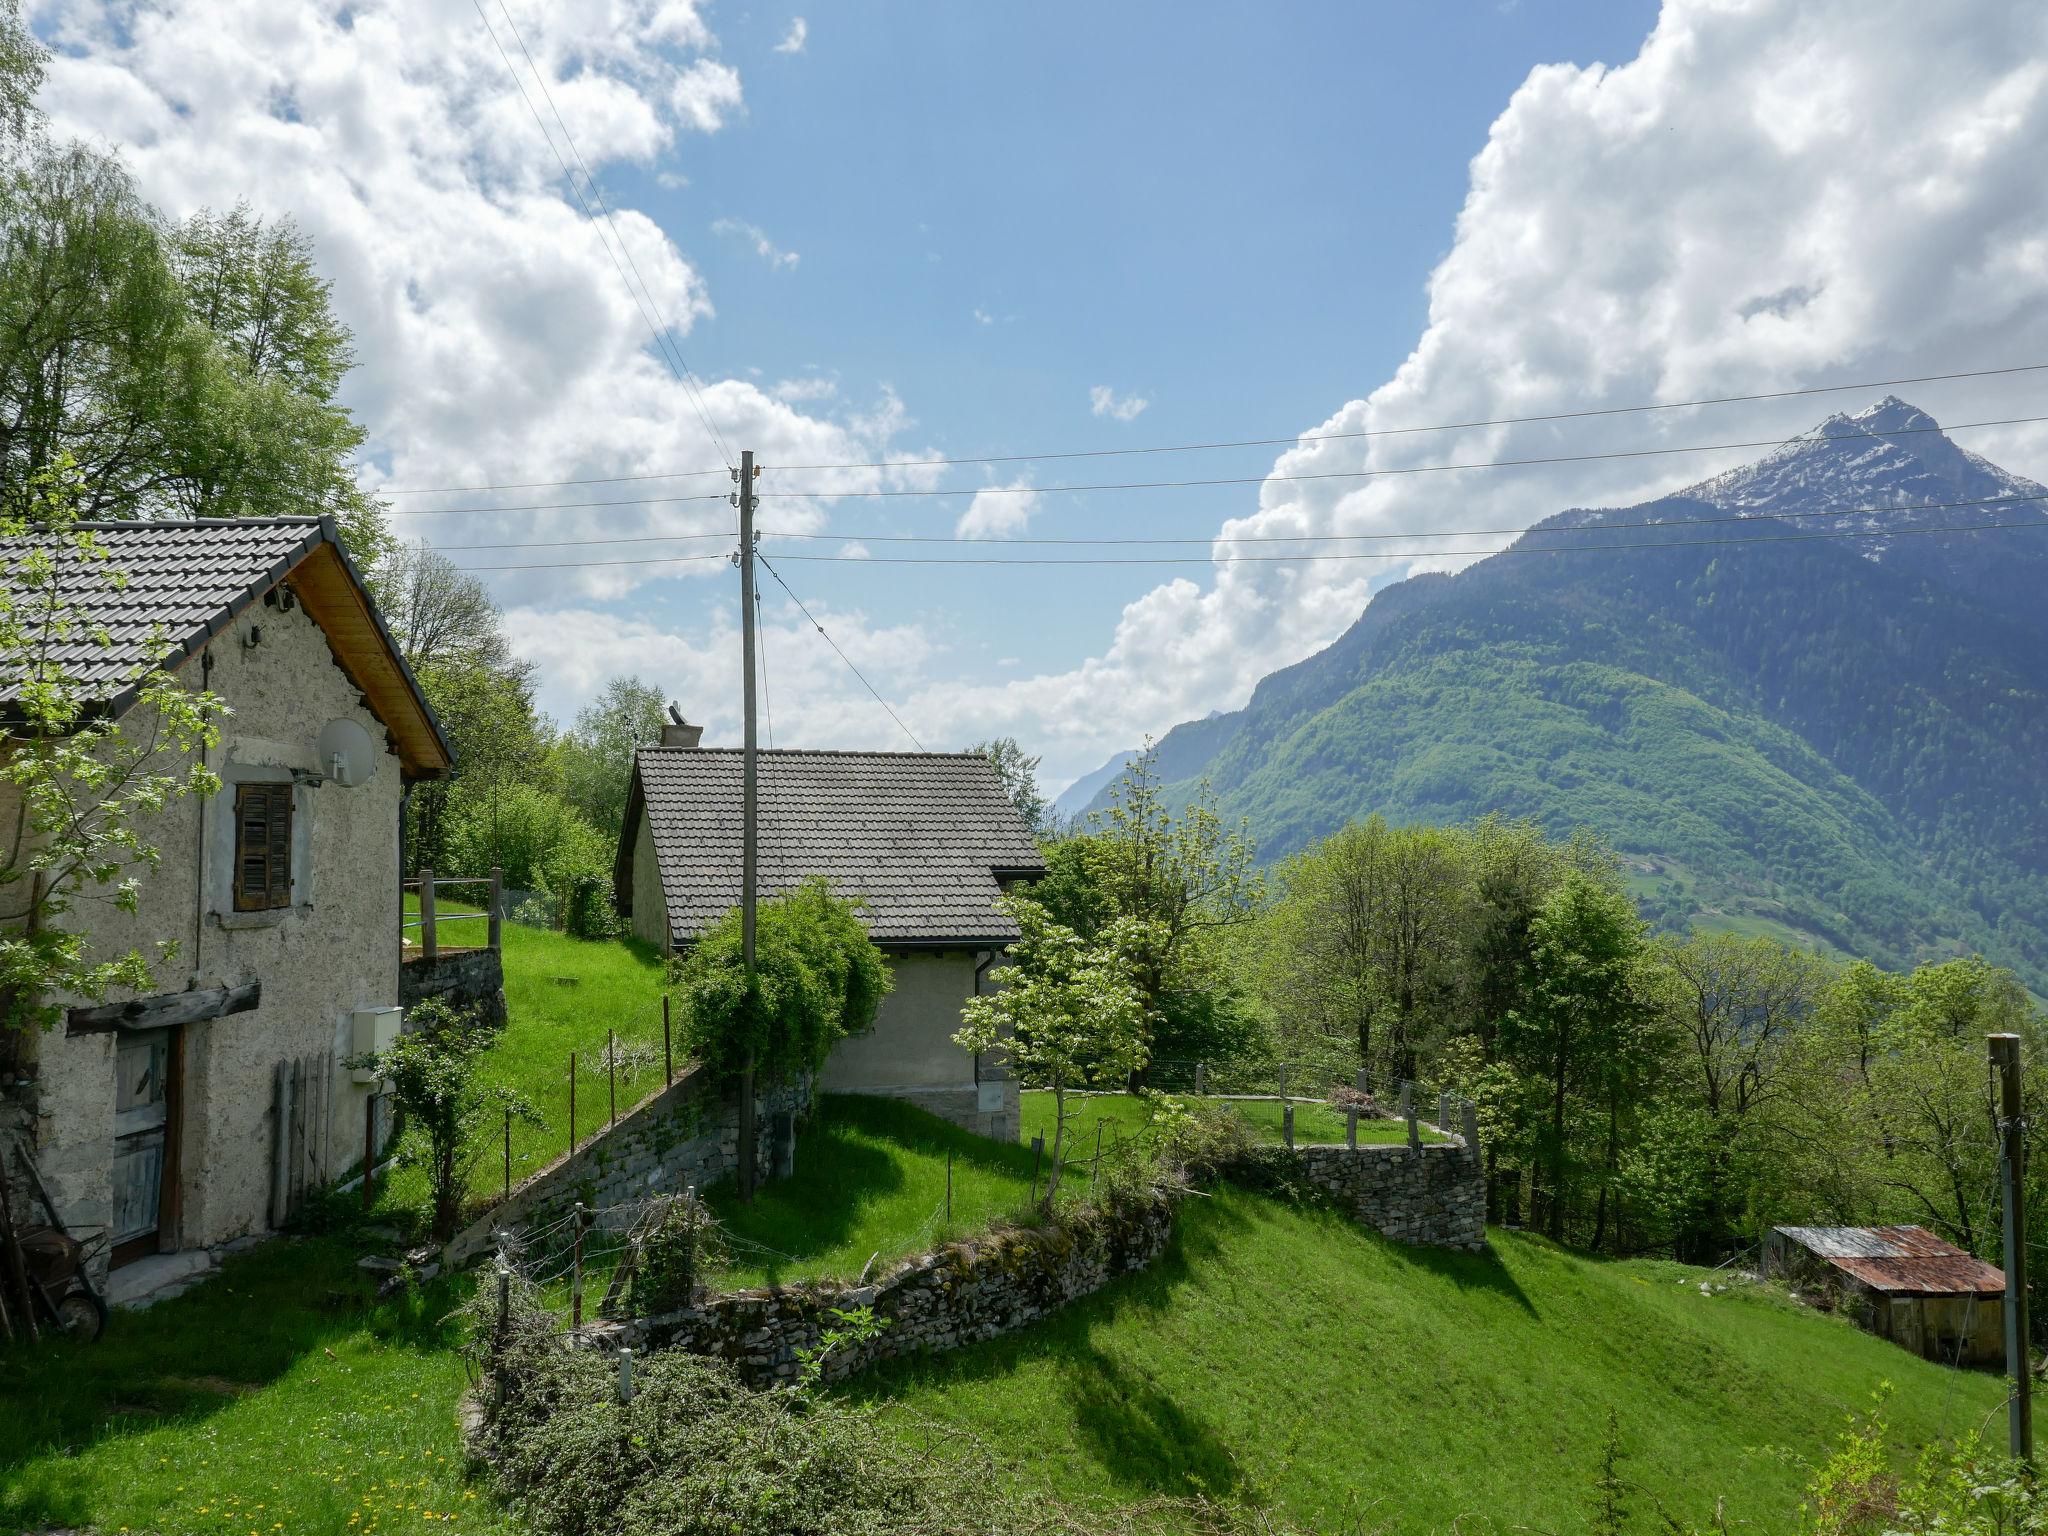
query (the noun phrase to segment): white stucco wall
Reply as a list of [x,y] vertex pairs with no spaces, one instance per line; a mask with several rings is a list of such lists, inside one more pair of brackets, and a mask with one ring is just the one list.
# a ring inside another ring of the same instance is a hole
[[[262,982],[258,1009],[184,1027],[178,1229],[165,1235],[165,1249],[209,1245],[267,1229],[273,1157],[273,1087],[276,1062],[311,1054],[349,1054],[349,1011],[398,1001],[400,766],[386,749],[367,783],[300,785],[294,793],[293,905],[277,912],[239,915],[232,911],[233,784],[247,779],[288,780],[293,768],[318,773],[314,739],[334,718],[356,719],[382,748],[387,736],[333,659],[324,635],[302,610],[258,605],[212,643],[210,685],[234,709],[209,760],[227,783],[220,796],[179,800],[148,825],[162,862],[144,881],[140,911],[130,916],[101,903],[85,902],[65,921],[87,935],[96,956],[177,940],[178,955],[158,969],[154,993]],[[62,1023],[28,1045],[37,1098],[36,1154],[69,1225],[96,1230],[111,1221],[114,1070],[117,1033],[68,1037]],[[365,1095],[337,1066],[317,1167],[335,1173],[360,1155]],[[191,688],[201,686],[202,662],[193,656],[178,675]]]
[[[951,1038],[960,1028],[963,1004],[975,993],[978,951],[953,951],[935,954],[911,953],[889,956],[893,987],[882,1001],[873,1030],[838,1042],[828,1059],[819,1084],[823,1092],[871,1094],[907,1100],[966,1127],[1004,1139],[1016,1138],[1017,1090],[998,1060],[984,1057],[980,1062]],[[979,1082],[1003,1082],[1001,1107],[983,1108]],[[982,973],[983,989],[993,988],[992,972]]]

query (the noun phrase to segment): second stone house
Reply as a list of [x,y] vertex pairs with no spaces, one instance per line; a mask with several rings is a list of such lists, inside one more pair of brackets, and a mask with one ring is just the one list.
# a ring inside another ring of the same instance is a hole
[[[1019,1136],[1019,1088],[1000,1064],[954,1044],[965,1000],[985,990],[1018,929],[994,904],[1006,888],[1046,872],[1039,850],[987,758],[979,754],[766,750],[758,754],[759,898],[767,899],[822,875],[838,895],[857,899],[871,938],[888,959],[894,981],[871,1030],[835,1046],[819,1084],[824,1091],[870,1094],[904,1099],[964,1127],[1010,1142]],[[739,903],[741,885],[742,753],[701,747],[701,727],[668,726],[661,746],[641,749],[636,757],[615,873],[616,904],[638,935],[669,950],[686,947]]]

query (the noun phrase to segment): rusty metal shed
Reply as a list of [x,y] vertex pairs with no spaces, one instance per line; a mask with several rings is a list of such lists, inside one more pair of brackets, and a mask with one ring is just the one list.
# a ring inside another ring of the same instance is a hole
[[1771,1229],[1762,1244],[1762,1268],[1852,1315],[1865,1329],[1925,1357],[1951,1364],[1997,1364],[2003,1357],[2004,1276],[2000,1270],[1916,1226],[1817,1228],[1787,1226]]

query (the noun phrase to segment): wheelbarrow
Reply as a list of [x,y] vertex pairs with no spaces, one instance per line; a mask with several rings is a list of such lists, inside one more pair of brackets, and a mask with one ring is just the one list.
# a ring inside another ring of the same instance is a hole
[[[63,1228],[51,1197],[26,1149],[16,1144],[16,1162],[28,1178],[48,1218],[47,1223],[14,1230],[11,1237],[24,1267],[31,1310],[61,1330],[84,1341],[97,1340],[109,1319],[107,1303],[90,1281],[87,1266],[104,1235],[84,1242],[73,1237]],[[6,1209],[5,1197],[0,1197],[0,1212]],[[0,1239],[10,1235],[0,1229]]]

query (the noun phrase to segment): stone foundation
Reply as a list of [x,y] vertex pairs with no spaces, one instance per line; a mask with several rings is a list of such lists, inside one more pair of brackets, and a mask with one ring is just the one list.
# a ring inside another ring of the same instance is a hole
[[[580,1201],[591,1207],[620,1206],[659,1194],[679,1194],[689,1187],[705,1188],[739,1167],[738,1094],[723,1091],[701,1067],[691,1067],[674,1082],[622,1116],[618,1123],[514,1186],[509,1196],[453,1239],[446,1247],[443,1261],[458,1266],[493,1250],[498,1232],[528,1230],[549,1225]],[[756,1165],[764,1178],[787,1172],[787,1144],[795,1119],[809,1108],[811,1093],[808,1079],[790,1085],[765,1089],[756,1098]],[[611,1221],[600,1213],[598,1225],[620,1227],[631,1223],[624,1215]]]

